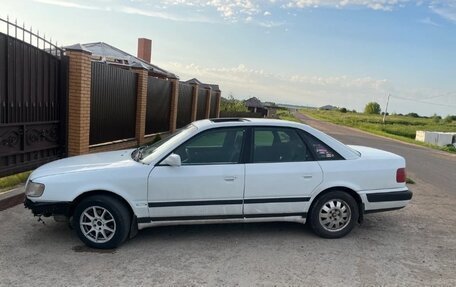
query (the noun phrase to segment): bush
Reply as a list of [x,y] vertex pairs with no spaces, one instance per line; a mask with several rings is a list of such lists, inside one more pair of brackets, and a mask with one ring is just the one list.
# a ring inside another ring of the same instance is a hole
[[370,102],[365,106],[364,113],[369,114],[380,114],[381,110],[380,105],[378,103],[374,102]]
[[451,123],[456,120],[456,115],[449,115],[447,116],[443,119],[444,124],[445,123]]
[[221,99],[220,107],[220,111],[235,112],[248,112],[248,110],[243,101],[237,100],[231,95],[230,95],[228,99],[224,98]]
[[420,116],[416,113],[413,112],[411,113],[406,114],[406,116],[415,118],[419,118]]
[[342,113],[347,113],[347,109],[344,107],[342,108],[341,108],[338,110]]

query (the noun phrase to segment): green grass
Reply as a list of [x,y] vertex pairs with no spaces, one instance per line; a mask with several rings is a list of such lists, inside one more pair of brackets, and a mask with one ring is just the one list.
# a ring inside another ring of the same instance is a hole
[[27,171],[29,172],[25,172],[5,177],[0,178],[0,193],[6,191],[15,187],[22,183],[25,183],[27,179],[31,172],[32,171]]
[[277,110],[276,115],[277,116],[281,119],[284,120],[292,121],[296,122],[300,122],[296,117],[287,110]]
[[370,115],[359,113],[342,113],[338,111],[324,111],[320,110],[302,109],[300,112],[314,118],[341,125],[352,127],[375,134],[392,138],[406,142],[428,147],[453,153],[456,153],[456,148],[451,146],[447,147],[441,147],[414,140],[417,130],[448,132],[456,132],[456,121],[449,123],[442,121],[436,121],[431,118],[417,118],[405,116],[399,116],[391,115],[387,116],[385,124],[382,123],[382,115]]

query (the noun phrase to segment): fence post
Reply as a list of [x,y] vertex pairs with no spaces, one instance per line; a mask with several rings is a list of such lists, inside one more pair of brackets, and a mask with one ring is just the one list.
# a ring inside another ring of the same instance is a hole
[[217,91],[216,98],[216,110],[215,114],[216,118],[219,118],[220,116],[220,112],[221,96],[221,91]]
[[172,133],[176,131],[177,118],[178,106],[179,86],[179,80],[172,80],[171,98],[170,117],[170,132]]
[[136,116],[135,133],[135,137],[138,145],[143,145],[145,141],[145,137],[146,113],[147,101],[148,79],[148,71],[141,67],[133,67],[133,72],[137,73],[136,108]]
[[89,152],[90,122],[90,108],[91,86],[91,52],[86,50],[81,45],[75,45],[65,49],[68,57],[68,67],[69,71],[68,76],[68,154],[70,156],[85,154]]
[[205,117],[207,120],[210,116],[211,104],[211,91],[212,91],[211,87],[207,87],[209,88],[206,88],[207,97],[206,98]]
[[196,121],[197,115],[198,99],[199,85],[197,84],[192,84],[192,89],[193,87],[192,94],[192,101],[191,118],[191,122]]

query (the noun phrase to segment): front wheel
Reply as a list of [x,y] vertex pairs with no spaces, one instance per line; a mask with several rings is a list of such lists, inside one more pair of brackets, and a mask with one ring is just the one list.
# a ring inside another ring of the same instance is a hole
[[124,204],[115,198],[103,195],[96,195],[83,199],[76,208],[73,220],[74,226],[79,237],[87,246],[95,248],[106,249],[115,248],[125,241],[129,233],[130,219],[130,213]]
[[340,191],[331,191],[318,198],[314,204],[310,212],[310,223],[313,230],[317,235],[326,238],[339,238],[345,236],[354,228],[359,216],[359,209],[356,201],[350,194]]

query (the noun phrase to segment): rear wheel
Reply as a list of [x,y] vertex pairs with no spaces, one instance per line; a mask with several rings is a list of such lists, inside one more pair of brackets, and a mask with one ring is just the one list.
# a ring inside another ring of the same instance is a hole
[[128,235],[131,216],[126,206],[121,202],[113,197],[102,195],[96,195],[83,199],[76,208],[73,220],[74,226],[79,237],[87,246],[104,249],[115,248],[125,241]]
[[310,223],[313,230],[319,236],[326,238],[339,238],[348,234],[353,228],[358,220],[359,214],[358,206],[356,201],[350,194],[340,191],[331,191],[318,198],[312,207],[310,215]]

